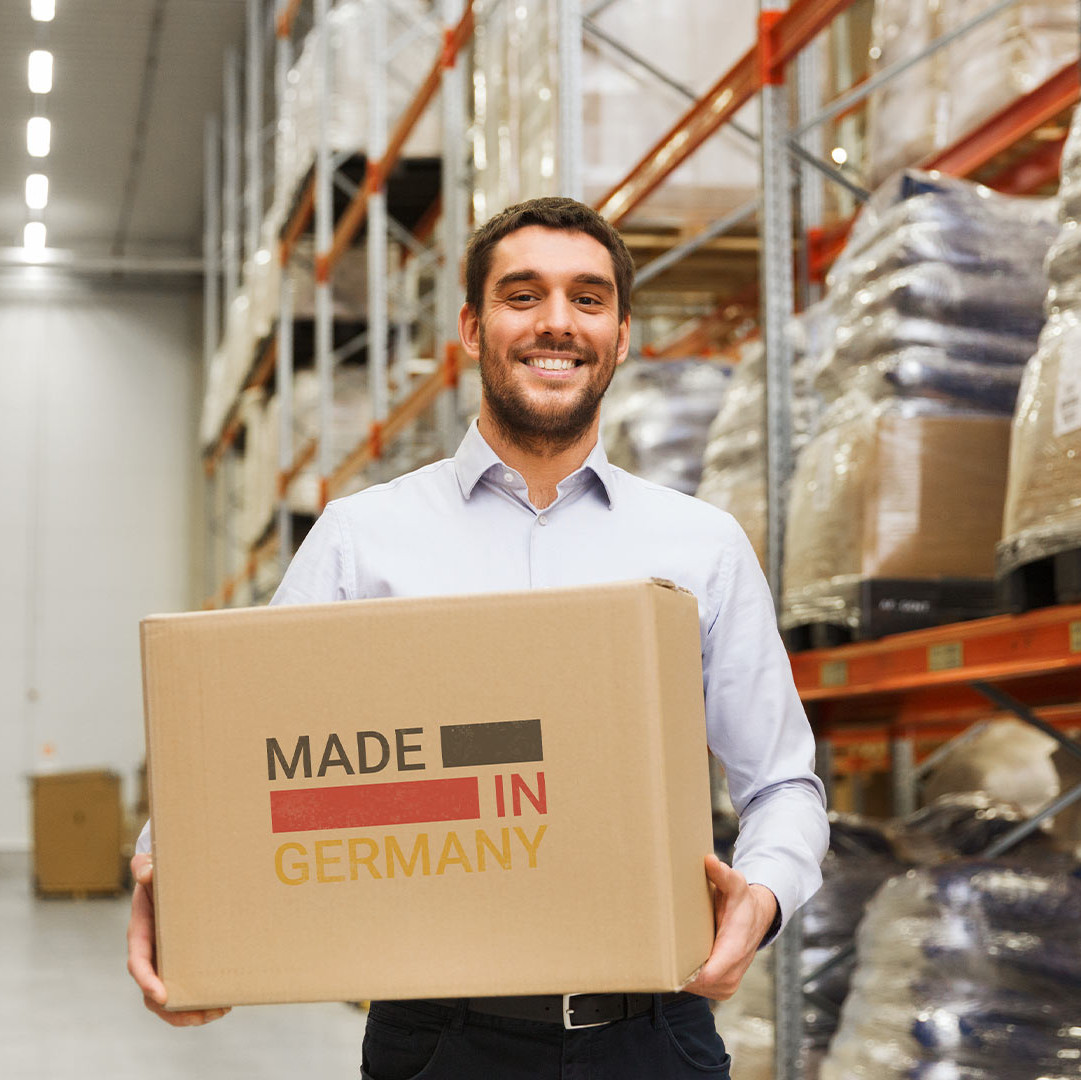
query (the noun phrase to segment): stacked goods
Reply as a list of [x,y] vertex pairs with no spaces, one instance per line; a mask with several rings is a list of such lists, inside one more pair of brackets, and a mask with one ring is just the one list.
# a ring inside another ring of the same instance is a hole
[[910,872],[889,880],[872,900],[857,933],[858,963],[838,1027],[820,1071],[821,1080],[930,1080],[947,1077],[957,1080],[1057,1080],[1076,1075],[1081,1054],[1081,953],[1076,926],[1081,915],[1081,880],[1056,863],[1030,866],[964,861]]
[[868,636],[990,613],[995,542],[1000,531],[1009,423],[1024,363],[1035,346],[1042,320],[1042,262],[1054,233],[1052,203],[999,196],[979,186],[930,174],[910,172],[898,175],[872,198],[855,224],[849,244],[827,280],[838,328],[815,373],[815,384],[826,405],[815,435],[800,455],[791,487],[786,534],[783,627],[791,632],[800,627],[837,627],[842,635]]
[[[698,497],[732,514],[747,534],[762,566],[766,565],[767,520],[765,363],[762,343],[755,341],[744,348],[721,408],[710,427]],[[831,306],[820,302],[789,321],[789,336],[792,349],[792,449],[796,456],[808,441],[818,415],[819,402],[810,377],[834,329]]]
[[668,362],[630,361],[618,371],[603,404],[601,419],[603,440],[610,462],[646,479],[693,495],[699,484],[709,425],[720,408],[730,380],[729,369],[707,362],[689,360]]
[[1076,111],[1063,156],[1060,206],[1061,228],[1045,262],[1049,284],[1047,299],[1048,322],[1039,340],[1039,348],[1026,367],[1012,430],[1003,540],[996,551],[997,573],[1002,580],[1005,605],[1015,609],[1051,602],[1074,602],[1081,599],[1081,348],[1081,112]]
[[[559,103],[559,24],[557,0],[518,0],[513,4],[491,4],[478,23],[474,46],[474,115],[475,217],[480,221],[518,200],[562,192],[558,157]],[[585,201],[594,203],[608,194],[687,109],[689,100],[662,82],[643,83],[641,70],[597,36],[586,33],[580,109],[583,125],[581,169]],[[697,94],[702,95],[754,44],[757,7],[753,0],[728,0],[724,5],[681,0],[658,5],[654,0],[625,0],[589,16],[601,30]],[[725,127],[711,138],[642,205],[653,223],[674,224],[711,220],[754,197],[758,178],[758,151],[754,142]],[[747,127],[758,127],[753,106],[738,117]]]
[[[328,142],[332,153],[364,153],[369,141],[368,89],[371,66],[369,54],[370,0],[342,0],[330,10],[327,21],[330,100]],[[295,66],[289,71],[278,120],[275,150],[275,194],[268,218],[276,234],[288,216],[299,184],[314,162],[318,125],[320,83],[318,65],[322,31],[317,27],[307,35]],[[441,43],[434,35],[411,35],[410,42],[391,59],[389,75],[385,80],[388,95],[387,112],[391,129],[411,99],[433,63]],[[419,0],[399,0],[387,6],[388,40],[393,42],[426,18],[428,5]],[[438,109],[426,109],[405,148],[413,156],[438,156],[440,149]]]
[[[876,186],[896,169],[916,163],[958,139],[1001,108],[1042,83],[1077,57],[1078,0],[1020,0],[897,76],[871,95],[869,117],[868,176]],[[942,0],[934,4],[914,4],[906,0],[875,0],[872,28],[872,74],[917,55],[938,38],[957,29],[993,6],[994,0]]]

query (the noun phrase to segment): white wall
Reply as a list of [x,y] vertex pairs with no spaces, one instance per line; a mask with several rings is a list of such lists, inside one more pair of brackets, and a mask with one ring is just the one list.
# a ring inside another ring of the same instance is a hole
[[40,769],[113,768],[123,775],[126,799],[131,797],[134,771],[144,755],[138,622],[145,613],[189,608],[197,603],[197,555],[201,534],[197,463],[196,416],[201,374],[199,297],[188,287],[144,289],[54,281],[41,272],[41,280],[4,278],[0,283],[0,654],[0,847],[25,847],[29,842],[28,774]]

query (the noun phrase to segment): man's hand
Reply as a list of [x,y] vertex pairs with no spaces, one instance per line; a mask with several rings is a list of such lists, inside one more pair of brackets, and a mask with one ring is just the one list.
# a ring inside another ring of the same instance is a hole
[[777,912],[777,902],[771,890],[760,884],[748,885],[744,876],[724,863],[713,854],[706,857],[706,873],[714,888],[716,934],[710,956],[697,975],[684,989],[714,1000],[725,1000],[733,995],[755,955]]
[[143,992],[145,1006],[172,1026],[191,1026],[200,1025],[219,1018],[230,1010],[226,1008],[188,1011],[167,1011],[164,1007],[166,1003],[166,988],[158,977],[154,963],[155,928],[152,889],[152,863],[149,854],[136,854],[131,861],[131,872],[136,883],[133,895],[131,916],[127,934],[128,956],[128,971]]

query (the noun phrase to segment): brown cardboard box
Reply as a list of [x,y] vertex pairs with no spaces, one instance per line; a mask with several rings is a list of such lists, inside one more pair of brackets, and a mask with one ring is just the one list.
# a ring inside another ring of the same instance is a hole
[[122,886],[120,778],[115,773],[104,771],[82,771],[39,775],[32,778],[34,855],[33,870],[35,886],[40,893],[117,892]]
[[702,861],[712,847],[697,605],[692,596],[665,583],[644,581],[578,589],[429,599],[397,599],[152,617],[142,623],[159,965],[173,1008],[269,1002],[676,989],[707,959],[713,936],[712,909]]

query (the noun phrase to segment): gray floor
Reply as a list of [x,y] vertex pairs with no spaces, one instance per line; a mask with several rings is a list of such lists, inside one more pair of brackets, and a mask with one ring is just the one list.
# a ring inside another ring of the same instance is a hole
[[28,857],[0,853],[0,1078],[7,1080],[126,1080],[137,1077],[158,1080],[228,1080],[312,1077],[329,1080],[358,1077],[364,1014],[344,1004],[239,1007],[221,1020],[200,1029],[172,1029],[145,1010],[139,992],[126,972],[125,939],[129,898],[72,900],[35,898],[28,884]]

